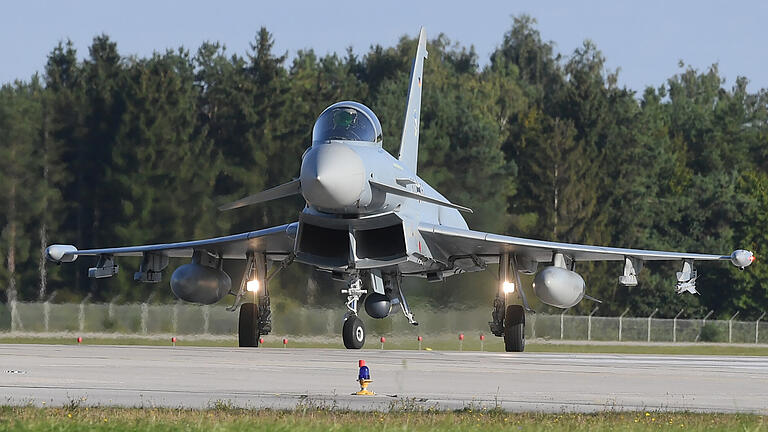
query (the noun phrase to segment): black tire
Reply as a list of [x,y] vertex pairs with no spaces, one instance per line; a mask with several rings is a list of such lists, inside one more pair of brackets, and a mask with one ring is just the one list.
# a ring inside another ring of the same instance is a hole
[[523,352],[525,345],[525,312],[522,306],[518,305],[510,305],[506,307],[504,322],[504,332],[505,352]]
[[239,321],[239,330],[238,334],[240,347],[258,347],[260,335],[258,326],[259,320],[259,309],[258,304],[252,303],[243,303],[240,308]]
[[365,328],[362,320],[356,315],[351,315],[345,319],[342,333],[344,345],[347,349],[361,349],[365,342]]

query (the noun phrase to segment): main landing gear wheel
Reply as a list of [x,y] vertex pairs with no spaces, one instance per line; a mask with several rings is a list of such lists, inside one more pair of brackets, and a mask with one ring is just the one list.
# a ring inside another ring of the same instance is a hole
[[520,305],[508,305],[506,308],[504,322],[504,332],[505,352],[523,352],[525,345],[525,313],[524,308]]
[[255,303],[243,303],[240,308],[239,321],[239,330],[238,334],[240,347],[258,347],[260,335],[259,326],[259,306]]
[[361,349],[365,342],[365,330],[363,322],[357,315],[350,315],[345,319],[342,333],[344,345],[347,349]]

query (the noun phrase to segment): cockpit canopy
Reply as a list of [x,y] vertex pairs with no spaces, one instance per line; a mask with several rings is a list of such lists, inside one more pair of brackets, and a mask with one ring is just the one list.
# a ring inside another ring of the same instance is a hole
[[380,122],[371,109],[359,103],[350,101],[336,103],[325,109],[314,124],[312,142],[326,142],[335,140],[352,141],[360,141],[376,143],[382,143],[382,130]]

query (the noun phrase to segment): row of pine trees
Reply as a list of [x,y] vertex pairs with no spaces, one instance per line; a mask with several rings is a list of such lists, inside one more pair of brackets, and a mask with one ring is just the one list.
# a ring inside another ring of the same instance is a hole
[[[48,243],[68,243],[87,248],[185,240],[244,231],[294,221],[303,203],[298,197],[220,214],[216,205],[287,181],[298,174],[301,155],[310,144],[313,121],[325,107],[339,100],[357,100],[373,108],[383,124],[385,148],[396,154],[415,39],[404,36],[395,47],[372,46],[362,57],[349,51],[320,57],[311,50],[299,51],[289,63],[286,53],[274,53],[272,36],[262,27],[245,56],[230,52],[220,43],[205,43],[193,52],[181,48],[142,58],[121,55],[115,42],[105,35],[95,37],[83,61],[70,42],[60,43],[49,53],[45,70],[32,78],[3,85],[0,91],[0,283],[7,300],[35,301],[57,292],[57,301],[77,300],[90,293],[96,299],[142,300],[155,291],[159,299],[171,299],[167,286],[138,285],[130,281],[138,261],[124,260],[120,275],[106,282],[86,279],[87,258],[75,266],[50,266],[41,257]],[[590,40],[571,53],[560,53],[540,36],[533,18],[518,16],[482,69],[475,51],[440,35],[428,43],[430,56],[425,65],[419,174],[453,201],[474,208],[467,221],[473,229],[551,240],[643,248],[724,253],[743,246],[760,253],[768,249],[768,95],[765,90],[750,92],[743,76],[727,89],[716,65],[702,72],[681,64],[680,72],[663,83],[640,90],[617,86],[618,71],[607,71],[603,55]],[[757,315],[768,305],[768,270],[759,262],[743,273],[726,264],[700,265],[699,296],[677,296],[672,288],[678,264],[647,265],[639,287],[629,289],[616,284],[622,266],[616,263],[576,264],[588,283],[588,293],[605,301],[600,314],[620,313],[627,307],[640,316],[659,306],[661,315],[675,315],[682,307],[690,317],[709,310]],[[428,304],[491,303],[495,277],[466,275],[435,285],[413,284],[416,295]],[[338,302],[337,287],[320,274],[298,268],[282,277],[273,292],[305,305]]]

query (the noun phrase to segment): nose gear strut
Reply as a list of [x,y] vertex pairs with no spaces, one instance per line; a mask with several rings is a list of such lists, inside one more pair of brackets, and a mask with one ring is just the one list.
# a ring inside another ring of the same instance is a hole
[[362,280],[358,274],[351,274],[347,282],[349,288],[341,290],[341,294],[347,294],[346,306],[348,310],[344,317],[344,322],[342,334],[345,347],[349,349],[360,349],[364,345],[365,339],[365,328],[363,322],[358,316],[358,306],[361,296],[367,294],[367,290],[363,289],[363,284]]
[[358,311],[358,303],[362,295],[367,294],[367,290],[363,289],[363,284],[362,280],[358,274],[353,274],[347,282],[348,284],[348,289],[341,290],[341,294],[347,294],[346,306],[349,310],[345,315],[345,317],[352,315],[357,315]]

